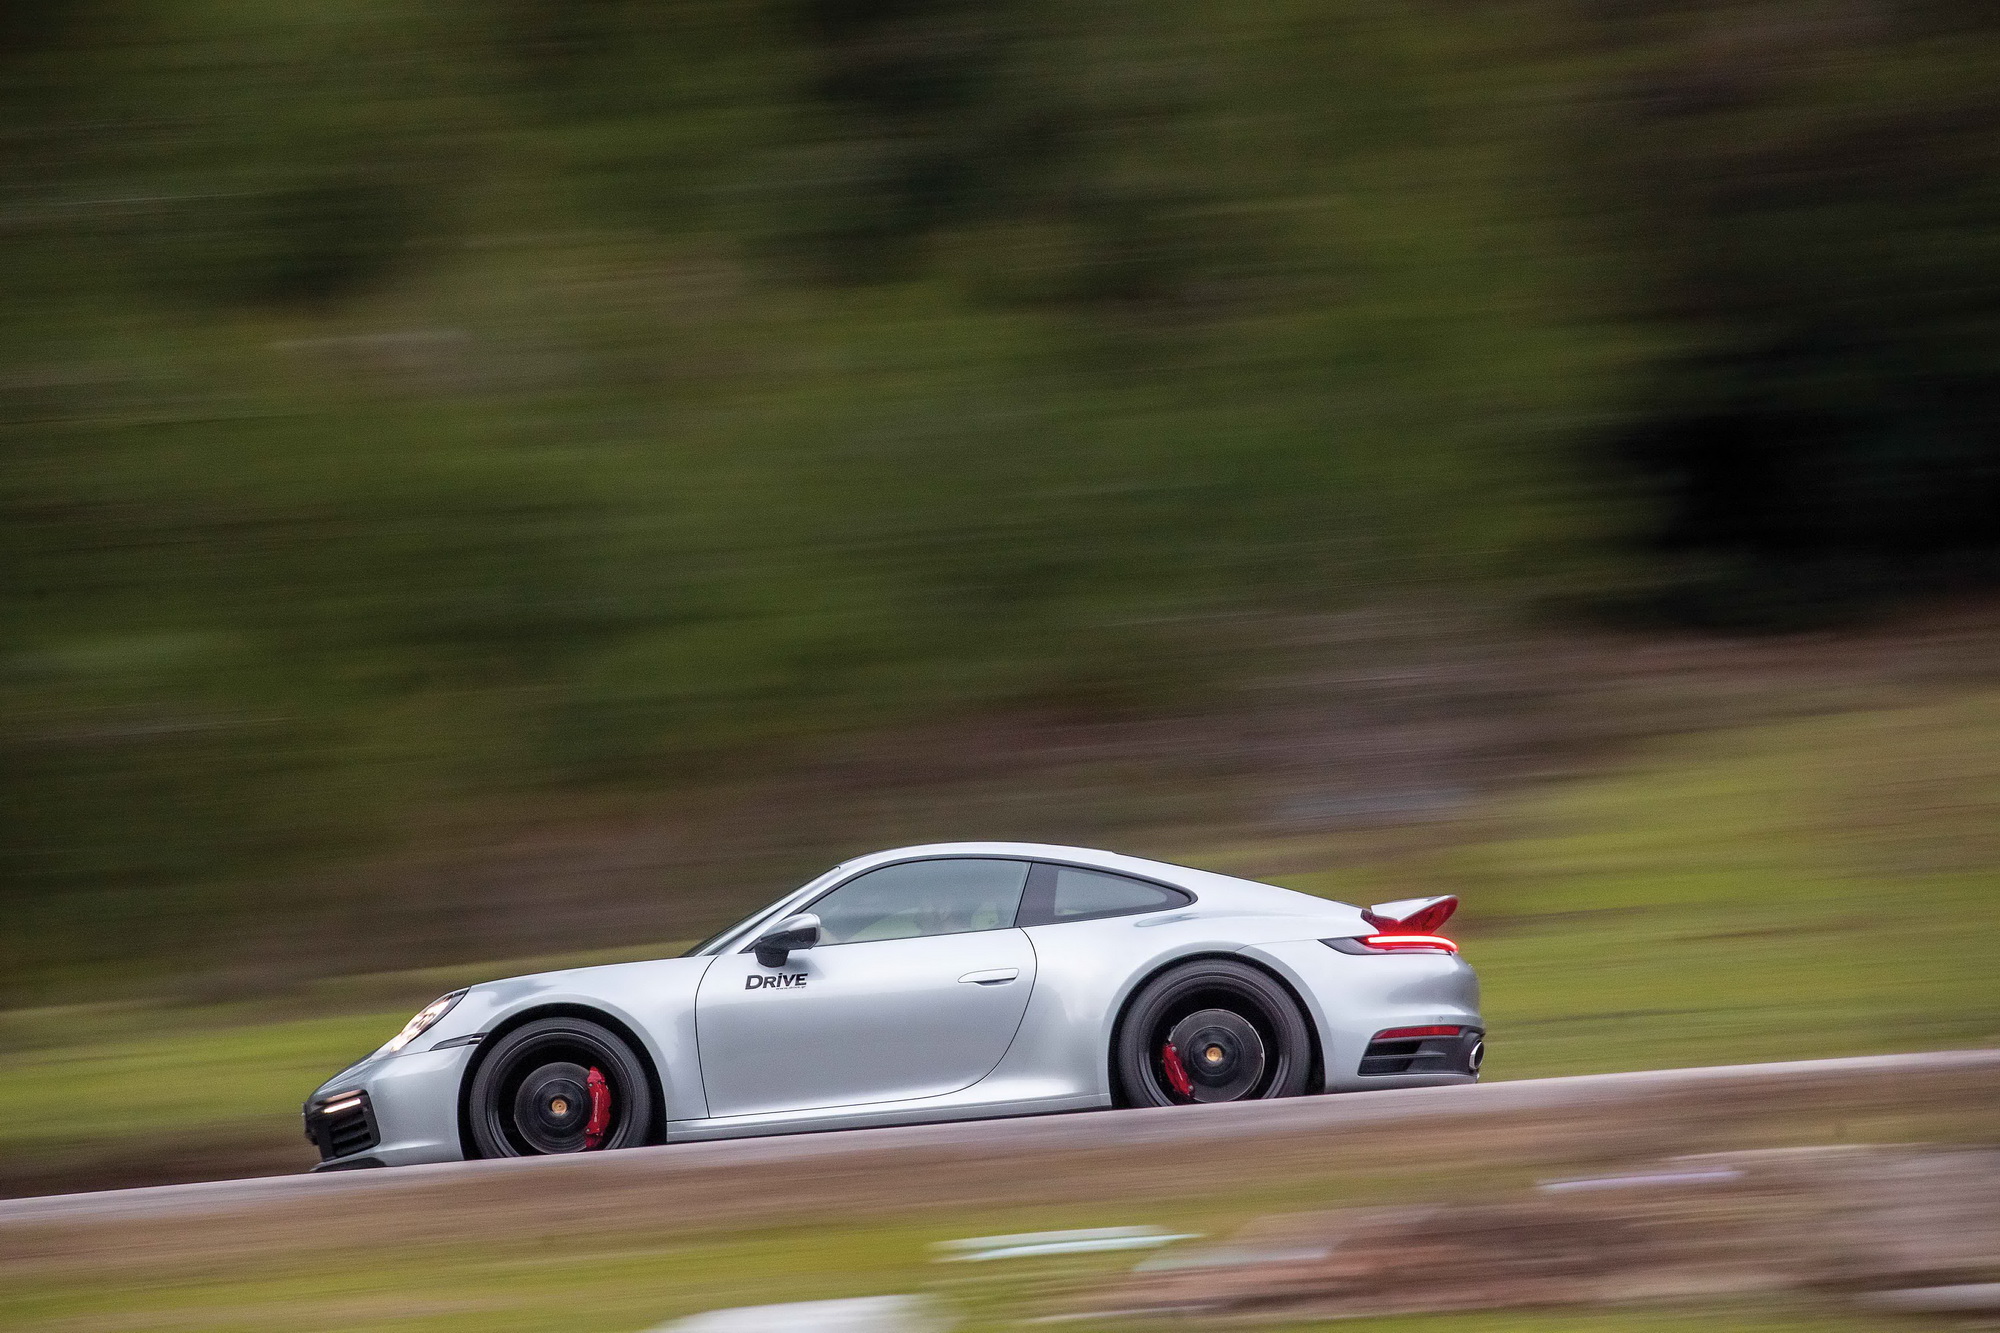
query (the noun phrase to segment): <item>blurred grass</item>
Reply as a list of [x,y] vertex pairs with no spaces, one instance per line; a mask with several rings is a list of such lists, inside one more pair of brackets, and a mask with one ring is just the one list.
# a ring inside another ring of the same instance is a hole
[[1982,959],[2000,937],[2000,696],[1982,693],[1944,703],[1824,718],[1662,744],[1633,771],[1526,797],[1491,810],[1470,835],[1448,832],[1441,847],[1349,871],[1294,879],[1292,885],[1359,901],[1447,891],[1463,895],[1457,927],[1481,975],[1493,1030],[1490,1076],[1523,1077],[1614,1069],[1792,1058],[2000,1042],[2000,993]]
[[[1493,1079],[2000,1043],[2000,996],[1985,960],[2000,939],[2000,694],[1976,693],[1903,708],[1837,715],[1662,743],[1627,769],[1526,794],[1436,829],[1436,847],[1279,880],[1359,903],[1447,890],[1464,898],[1458,933],[1483,980]],[[177,1130],[196,1133],[222,1161],[233,1144],[261,1166],[311,1160],[295,1126],[296,1105],[320,1079],[384,1039],[429,996],[470,980],[561,964],[669,954],[666,946],[325,982],[265,1003],[195,1008],[106,1007],[9,1012],[0,1031],[13,1050],[0,1083],[0,1156],[45,1176]],[[1224,868],[1270,849],[1239,846],[1188,859]],[[63,1118],[35,1115],[50,1085],[67,1088]]]
[[[944,1238],[1064,1226],[1129,1224],[1134,1218],[1198,1233],[1232,1217],[1233,1210],[1151,1202],[1118,1210],[1043,1210],[1032,1218],[942,1209],[918,1223],[765,1228],[690,1241],[637,1236],[473,1245],[442,1238],[397,1249],[372,1248],[364,1266],[303,1272],[290,1255],[231,1266],[227,1273],[160,1284],[126,1274],[93,1289],[22,1286],[0,1298],[0,1316],[12,1315],[23,1327],[242,1330],[270,1329],[543,1330],[553,1327],[625,1333],[714,1308],[930,1291],[968,1333],[1013,1328],[1061,1303],[1061,1294],[1130,1270],[1131,1256],[1014,1262],[972,1277],[930,1264],[927,1245]],[[1405,1333],[1663,1333],[1695,1326],[1720,1333],[1848,1333],[1907,1326],[1898,1322],[1769,1302],[1692,1303],[1676,1308],[1509,1312],[1262,1324],[1277,1333],[1310,1328]],[[1158,1320],[1091,1319],[1087,1327],[1116,1333],[1157,1327]]]
[[[286,1106],[293,1110],[320,1080],[380,1045],[409,1015],[403,1011],[345,1014],[318,1019],[260,1022],[250,1015],[198,1011],[153,1013],[118,1037],[87,1038],[70,1044],[9,1053],[7,1078],[0,1082],[0,1113],[8,1118],[4,1152],[43,1156],[73,1152],[84,1156],[92,1144],[107,1140],[170,1142],[173,1134],[212,1140],[218,1130],[269,1142]],[[13,1014],[10,1027],[34,1027],[46,1035],[90,1028],[92,1016],[59,1010],[26,1018]],[[63,1088],[63,1113],[57,1116],[36,1113],[53,1086]]]

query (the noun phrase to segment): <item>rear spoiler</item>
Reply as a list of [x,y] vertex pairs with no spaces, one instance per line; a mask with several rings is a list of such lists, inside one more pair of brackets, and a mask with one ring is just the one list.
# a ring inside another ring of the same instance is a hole
[[1458,908],[1459,900],[1454,894],[1433,897],[1398,900],[1377,904],[1361,911],[1361,916],[1370,925],[1385,934],[1431,935],[1436,933]]

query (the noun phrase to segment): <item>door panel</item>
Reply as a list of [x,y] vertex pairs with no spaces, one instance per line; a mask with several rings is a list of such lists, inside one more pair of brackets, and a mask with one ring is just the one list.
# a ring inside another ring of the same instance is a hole
[[712,1116],[758,1114],[940,1096],[969,1086],[995,1068],[1015,1035],[1033,987],[1036,955],[1022,930],[1006,929],[829,945],[793,953],[783,969],[764,969],[749,952],[719,956],[703,978],[697,1000],[697,1035],[704,1083]]

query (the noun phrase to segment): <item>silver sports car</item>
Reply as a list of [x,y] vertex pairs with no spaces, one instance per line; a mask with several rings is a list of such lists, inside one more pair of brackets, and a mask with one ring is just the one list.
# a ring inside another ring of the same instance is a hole
[[551,972],[480,984],[437,999],[373,1054],[327,1081],[304,1105],[305,1126],[327,1169],[597,1150],[702,1139],[1129,1106],[1170,1105],[1475,1081],[1485,1034],[1474,973],[1439,930],[1457,903],[1446,896],[1360,908],[1226,875],[1083,848],[973,841],[880,852],[844,863],[677,958]]

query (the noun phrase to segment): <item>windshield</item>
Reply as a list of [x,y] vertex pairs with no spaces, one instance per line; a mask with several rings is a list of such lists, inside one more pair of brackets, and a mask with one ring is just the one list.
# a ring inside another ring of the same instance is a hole
[[737,920],[723,929],[707,937],[684,952],[680,957],[692,957],[701,955],[753,922],[770,910],[769,905],[755,911]]
[[692,957],[714,952],[757,922],[772,916],[786,908],[788,904],[798,904],[807,901],[818,890],[833,881],[849,868],[850,862],[844,862],[783,897],[741,918],[725,928],[709,936],[683,953],[680,957]]

